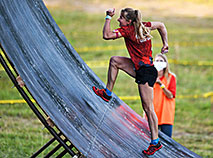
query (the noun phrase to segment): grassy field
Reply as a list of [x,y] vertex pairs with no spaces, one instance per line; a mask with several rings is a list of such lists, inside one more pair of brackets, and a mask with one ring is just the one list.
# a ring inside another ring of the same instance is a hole
[[[177,75],[177,88],[176,111],[173,139],[185,146],[194,152],[204,157],[208,158],[213,157],[213,109],[213,102],[211,102],[210,97],[201,97],[205,94],[213,91],[213,66],[183,65],[170,63],[171,71]],[[50,11],[56,22],[64,33],[67,38],[80,55],[86,61],[95,61],[97,62],[109,60],[112,55],[117,55],[128,56],[122,39],[113,41],[104,41],[102,38],[102,29],[104,21],[104,14],[93,12],[89,13],[79,6],[80,9],[73,9],[50,8]],[[32,153],[36,151],[52,137],[39,121],[30,109],[27,104],[0,104],[0,157],[5,158],[29,157]],[[181,61],[199,62],[197,61],[213,62],[213,17],[197,17],[165,16],[161,17],[156,15],[154,16],[145,16],[144,21],[163,21],[167,27],[169,37],[170,51],[167,58],[174,60]],[[118,96],[138,96],[138,91],[133,79],[122,72],[120,72],[115,86],[114,91]],[[11,88],[13,85],[4,71],[0,71],[0,100],[18,99],[22,99],[15,87]],[[153,37],[153,49],[154,55],[159,52],[161,45],[161,41],[157,31],[152,33]],[[142,116],[143,112],[139,99],[135,101],[127,100],[126,103],[138,113]],[[91,67],[95,72],[106,84],[107,66],[105,67]],[[112,23],[112,28],[117,28],[118,24],[115,19]],[[202,96],[197,98],[194,97],[195,95]],[[113,49],[108,49],[110,45]],[[190,98],[180,98],[188,96]],[[195,1],[199,3],[202,1]]]

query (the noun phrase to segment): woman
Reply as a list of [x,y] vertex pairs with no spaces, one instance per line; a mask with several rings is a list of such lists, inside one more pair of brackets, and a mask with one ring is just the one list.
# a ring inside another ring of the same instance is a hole
[[172,136],[172,130],[174,122],[175,110],[175,105],[176,85],[176,78],[174,74],[169,71],[169,66],[168,61],[166,56],[162,54],[157,54],[155,58],[154,65],[158,71],[158,77],[154,86],[154,100],[153,98],[154,109],[158,119],[158,126],[161,131],[170,137]]
[[131,58],[126,57],[116,56],[111,57],[108,72],[108,79],[106,89],[100,89],[93,87],[94,92],[104,100],[108,102],[111,98],[112,89],[116,80],[119,69],[123,70],[125,72],[131,76],[136,79],[142,103],[142,106],[147,116],[150,130],[151,132],[151,141],[150,145],[147,150],[144,150],[143,153],[147,155],[153,155],[154,153],[162,148],[161,144],[158,137],[158,123],[156,115],[154,111],[153,102],[153,86],[156,80],[157,76],[157,71],[153,65],[152,54],[151,39],[150,30],[154,30],[157,29],[160,33],[163,44],[161,51],[163,53],[168,52],[168,48],[167,31],[163,23],[159,22],[142,22],[141,14],[139,10],[135,10],[131,8],[126,8],[121,10],[120,16],[118,20],[120,28],[112,31],[110,27],[110,22],[115,13],[115,9],[106,11],[106,15],[105,22],[103,29],[103,38],[106,40],[118,39],[119,38],[124,37],[127,49],[129,53]]

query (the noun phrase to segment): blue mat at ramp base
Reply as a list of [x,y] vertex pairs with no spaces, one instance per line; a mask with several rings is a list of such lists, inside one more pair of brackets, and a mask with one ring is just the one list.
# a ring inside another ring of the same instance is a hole
[[[92,86],[103,88],[105,85],[84,62],[65,37],[51,16],[44,4],[41,0],[0,0],[0,43],[14,65],[16,69],[24,81],[27,87],[33,96],[42,108],[50,117],[57,126],[78,149],[85,157],[98,158],[106,157],[135,158],[144,157],[141,151],[148,147],[150,140],[150,134],[146,120],[143,119],[114,94],[110,102],[106,103],[94,94],[92,90]],[[199,156],[173,140],[160,133],[160,138],[164,147],[155,156],[160,158],[171,157],[199,157]]]

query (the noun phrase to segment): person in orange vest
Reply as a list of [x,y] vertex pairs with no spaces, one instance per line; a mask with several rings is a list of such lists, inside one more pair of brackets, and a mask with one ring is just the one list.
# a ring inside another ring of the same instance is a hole
[[174,122],[175,112],[175,106],[176,86],[176,78],[175,74],[170,72],[169,67],[168,61],[166,55],[160,53],[155,56],[154,65],[158,71],[158,76],[153,88],[154,96],[153,100],[154,108],[156,114],[158,119],[158,128],[164,133],[170,137],[172,137],[172,131]]

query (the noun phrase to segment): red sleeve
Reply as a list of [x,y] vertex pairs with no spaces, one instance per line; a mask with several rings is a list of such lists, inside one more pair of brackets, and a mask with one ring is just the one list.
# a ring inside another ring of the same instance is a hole
[[169,91],[171,91],[171,94],[172,92],[174,99],[176,95],[176,79],[174,75],[172,75],[170,81],[168,88]]
[[122,37],[123,37],[127,38],[128,36],[128,32],[127,27],[123,26],[123,27],[116,29],[117,30],[121,33]]
[[145,27],[151,27],[151,22],[142,22]]

